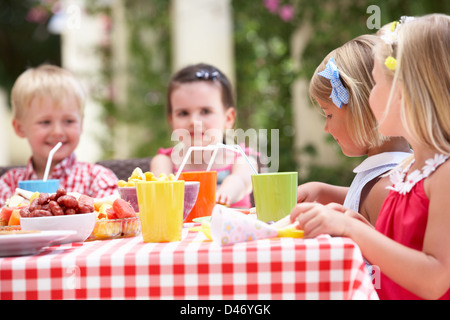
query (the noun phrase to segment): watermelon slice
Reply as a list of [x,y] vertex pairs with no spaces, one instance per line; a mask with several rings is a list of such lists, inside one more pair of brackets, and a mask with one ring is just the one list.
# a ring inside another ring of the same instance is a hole
[[107,209],[106,208],[106,213],[107,219],[111,219],[110,220],[114,219],[118,219],[118,217],[116,213],[112,207]]
[[10,217],[12,213],[15,208],[13,207],[3,207],[1,211],[1,219],[4,221],[9,222]]
[[113,203],[113,207],[114,211],[119,219],[135,217],[136,216],[136,212],[135,211],[130,203],[120,198],[117,198]]

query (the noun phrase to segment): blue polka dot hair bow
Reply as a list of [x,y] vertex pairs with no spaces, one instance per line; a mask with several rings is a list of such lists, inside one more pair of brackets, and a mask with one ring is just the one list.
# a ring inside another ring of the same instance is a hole
[[339,72],[333,57],[331,57],[326,65],[326,68],[322,71],[317,74],[329,79],[332,87],[332,91],[330,97],[335,105],[341,109],[343,104],[347,104],[349,99],[349,94],[347,89],[343,85],[339,77]]
[[216,71],[211,72],[213,73],[209,73],[209,71],[205,70],[201,70],[195,73],[197,79],[209,80],[207,79],[217,80],[219,76],[219,73]]

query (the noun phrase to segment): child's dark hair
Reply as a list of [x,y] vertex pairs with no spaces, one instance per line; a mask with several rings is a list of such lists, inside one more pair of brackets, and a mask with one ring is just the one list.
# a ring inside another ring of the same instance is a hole
[[172,113],[171,96],[172,92],[182,84],[198,81],[207,81],[219,84],[221,88],[221,93],[223,105],[227,109],[235,106],[233,92],[231,84],[227,77],[217,68],[209,64],[199,63],[200,64],[190,65],[180,70],[172,76],[171,80],[170,80],[167,92],[167,106],[166,110],[168,115]]

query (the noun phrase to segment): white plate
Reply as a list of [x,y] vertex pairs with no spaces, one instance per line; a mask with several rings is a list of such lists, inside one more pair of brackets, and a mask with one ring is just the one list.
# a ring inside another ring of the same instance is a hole
[[76,234],[62,240],[57,244],[61,244],[75,242],[82,242],[86,240],[92,232],[95,226],[96,220],[96,214],[94,213],[88,213],[68,215],[52,216],[25,218],[20,218],[21,229],[24,230],[56,231],[68,230],[72,230],[76,231]]
[[29,255],[36,254],[44,247],[55,244],[63,239],[76,234],[76,231],[72,230],[63,230],[59,231],[42,231],[35,233],[21,233],[4,235],[0,235],[0,257],[12,256]]

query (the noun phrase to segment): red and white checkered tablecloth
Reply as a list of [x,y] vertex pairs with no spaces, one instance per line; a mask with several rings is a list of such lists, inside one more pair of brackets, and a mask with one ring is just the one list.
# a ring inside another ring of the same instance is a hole
[[377,295],[358,247],[352,240],[345,238],[320,237],[315,239],[278,238],[241,243],[222,247],[207,240],[203,234],[183,229],[183,241],[167,243],[144,243],[141,237],[69,244],[44,248],[38,255],[0,258],[0,299],[193,299],[237,300],[284,299],[378,299]]

